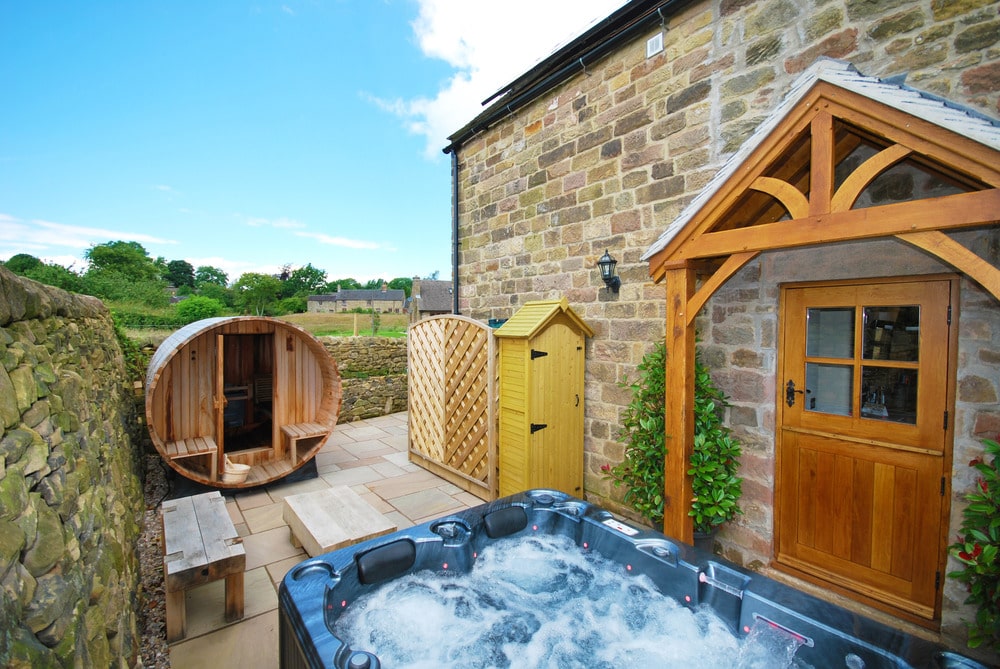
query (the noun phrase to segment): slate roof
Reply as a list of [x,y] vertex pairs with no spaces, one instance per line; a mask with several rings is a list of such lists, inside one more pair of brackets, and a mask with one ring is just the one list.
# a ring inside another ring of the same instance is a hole
[[697,0],[627,0],[608,16],[592,23],[582,34],[561,46],[530,69],[483,101],[484,110],[465,126],[448,137],[450,144],[442,150],[451,154],[472,137],[500,122],[518,109],[532,102],[573,76],[586,72],[604,58],[642,34],[654,25],[665,25],[667,21]]
[[421,280],[414,282],[413,299],[417,301],[417,309],[421,312],[451,312],[453,305],[452,283],[449,281]]
[[1000,151],[1000,122],[975,111],[907,86],[899,79],[880,79],[862,75],[848,62],[826,58],[818,60],[797,78],[785,98],[736,153],[731,156],[715,176],[670,225],[641,257],[644,262],[666,247],[704,205],[740,167],[753,152],[810,90],[816,82],[823,81],[864,96],[932,123]]

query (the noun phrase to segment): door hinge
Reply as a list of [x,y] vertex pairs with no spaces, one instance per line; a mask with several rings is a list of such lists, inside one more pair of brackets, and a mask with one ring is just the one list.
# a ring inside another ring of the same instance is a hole
[[947,325],[951,325],[952,323],[952,307],[950,304],[947,308]]
[[942,476],[940,482],[940,496],[944,497],[946,489],[946,480],[944,476]]
[[948,430],[949,422],[949,411],[945,410],[943,414],[943,430],[946,431]]
[[548,424],[542,424],[530,423],[530,433],[533,434],[538,431],[546,428]]
[[545,351],[531,349],[530,354],[530,359],[533,360],[537,358],[544,357],[549,354]]
[[936,589],[940,588],[941,582],[941,573],[940,571],[936,571],[935,578],[935,589]]

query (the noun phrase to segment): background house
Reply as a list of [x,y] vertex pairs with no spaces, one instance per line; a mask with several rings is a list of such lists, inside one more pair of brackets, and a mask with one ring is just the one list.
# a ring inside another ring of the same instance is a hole
[[380,313],[404,313],[406,299],[405,291],[401,289],[389,289],[385,282],[380,289],[355,289],[343,290],[339,288],[336,293],[309,296],[307,302],[307,310],[311,313],[315,312],[320,313],[347,312],[358,310],[374,310]]
[[[644,256],[791,94],[799,77],[824,56],[855,64],[858,73],[929,92],[991,128],[1000,104],[1000,24],[996,2],[855,1],[733,1],[660,2],[633,0],[498,92],[484,112],[450,138],[455,190],[454,232],[459,250],[454,274],[460,313],[482,321],[508,318],[526,301],[564,297],[596,334],[588,343],[584,449],[586,497],[614,508],[623,495],[604,478],[600,466],[621,461],[623,446],[616,438],[629,391],[619,382],[634,379],[636,366],[655,341],[665,339],[668,314],[682,307],[664,298],[672,285],[652,281],[651,272],[663,278],[663,267],[651,267]],[[758,254],[725,277],[693,319],[703,357],[734,404],[726,417],[743,442],[744,515],[718,538],[726,556],[751,567],[773,566],[779,534],[775,504],[778,415],[785,379],[779,377],[783,346],[780,294],[790,285],[956,275],[954,348],[942,396],[948,398],[944,518],[936,549],[944,573],[945,546],[960,523],[961,500],[974,483],[966,465],[986,437],[995,438],[1000,427],[1000,308],[991,292],[940,258],[891,238],[807,246]],[[905,602],[882,607],[943,634],[961,646],[964,591],[943,577],[929,611],[908,616]],[[995,270],[1000,263],[1000,231],[994,220],[948,237]],[[617,259],[622,285],[618,294],[603,287],[595,261],[607,250]],[[899,174],[880,182],[881,195],[904,201],[916,195]],[[692,291],[720,269],[708,262],[703,274],[691,271]],[[994,174],[998,165],[987,156],[983,172]],[[995,188],[987,177],[980,187]]]
[[409,304],[410,322],[412,323],[429,316],[452,313],[454,300],[453,286],[451,281],[430,280],[414,278],[413,282]]

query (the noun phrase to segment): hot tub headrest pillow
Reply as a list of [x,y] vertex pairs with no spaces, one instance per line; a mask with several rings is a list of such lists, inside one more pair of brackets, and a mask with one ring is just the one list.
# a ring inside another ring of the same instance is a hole
[[510,506],[486,514],[483,519],[487,535],[492,539],[504,537],[524,529],[528,521],[527,514],[522,506]]
[[358,572],[358,578],[361,583],[368,585],[396,577],[409,571],[415,563],[416,553],[416,546],[410,539],[401,539],[394,542],[375,548],[356,557]]

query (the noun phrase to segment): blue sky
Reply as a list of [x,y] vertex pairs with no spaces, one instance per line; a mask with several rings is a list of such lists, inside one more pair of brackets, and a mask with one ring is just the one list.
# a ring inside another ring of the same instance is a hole
[[233,282],[244,272],[276,273],[282,265],[318,267],[331,279],[438,275],[450,278],[450,159],[441,152],[448,138],[481,111],[480,102],[576,35],[623,4],[623,0],[215,0],[93,0],[0,0],[0,261],[22,252],[80,270],[88,247],[113,240],[139,241],[151,256],[222,268]]

